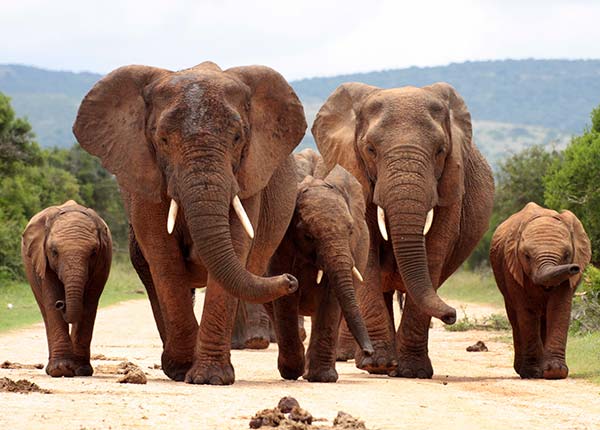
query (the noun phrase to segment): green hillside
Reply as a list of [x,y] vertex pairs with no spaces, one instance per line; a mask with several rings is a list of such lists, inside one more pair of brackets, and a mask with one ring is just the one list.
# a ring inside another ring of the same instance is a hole
[[[395,87],[407,85],[423,86],[438,81],[450,82],[463,95],[472,113],[476,142],[493,165],[505,155],[532,144],[549,144],[562,147],[572,134],[580,133],[586,125],[585,120],[592,108],[600,103],[600,60],[508,60],[504,61],[469,62],[436,67],[401,69],[331,77],[306,79],[291,82],[304,103],[309,125],[325,99],[339,84],[349,81],[360,81],[382,87]],[[32,124],[42,146],[68,147],[74,142],[71,126],[81,98],[101,76],[97,74],[50,71],[27,66],[11,65],[0,65],[0,91],[12,97],[12,103],[18,115],[26,115]],[[313,146],[314,142],[309,132],[301,146]]]

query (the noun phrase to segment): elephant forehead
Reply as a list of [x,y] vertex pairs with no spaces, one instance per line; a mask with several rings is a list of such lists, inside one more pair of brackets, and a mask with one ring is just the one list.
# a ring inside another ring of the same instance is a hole
[[329,229],[333,226],[346,226],[352,223],[352,219],[345,200],[332,189],[326,189],[324,186],[310,188],[298,198],[298,213],[302,221],[311,227],[311,231],[320,227]]
[[551,217],[539,217],[529,222],[523,231],[522,238],[525,241],[540,241],[543,243],[548,243],[560,241],[570,241],[570,232],[566,225],[558,219]]
[[97,231],[96,226],[89,216],[78,212],[70,212],[57,217],[53,223],[49,233],[49,241],[56,241],[67,244],[67,239],[72,239],[77,238],[77,240],[86,241],[95,243],[97,236]]

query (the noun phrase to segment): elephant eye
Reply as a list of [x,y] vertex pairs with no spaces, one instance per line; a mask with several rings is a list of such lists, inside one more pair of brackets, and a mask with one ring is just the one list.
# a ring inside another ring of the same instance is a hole
[[445,151],[443,147],[440,147],[436,152],[436,156],[438,156],[442,155]]
[[531,260],[531,258],[530,254],[526,252],[524,255],[526,260],[529,261]]
[[305,240],[310,241],[314,240],[313,239],[313,236],[309,233],[305,233],[304,236]]
[[569,260],[571,255],[570,251],[566,251],[563,256],[563,259],[568,261]]
[[58,255],[58,250],[54,247],[52,247],[51,250],[52,255],[55,257],[59,256]]
[[374,147],[372,146],[374,145],[368,144],[367,146],[367,150],[370,154],[375,155],[376,155],[376,151]]
[[241,137],[240,133],[236,133],[235,137],[234,138],[234,142],[237,143],[240,141]]

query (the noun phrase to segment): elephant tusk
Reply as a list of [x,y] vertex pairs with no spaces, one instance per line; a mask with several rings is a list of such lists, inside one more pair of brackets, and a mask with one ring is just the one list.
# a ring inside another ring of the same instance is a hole
[[168,234],[172,234],[175,224],[177,216],[178,210],[178,206],[177,202],[173,199],[171,199],[167,222],[167,228]]
[[424,237],[428,233],[433,223],[434,209],[432,208],[427,214],[424,228],[423,233]]
[[249,218],[237,194],[233,199],[232,203],[235,211],[246,232],[251,239],[254,239],[254,230],[251,223]]
[[353,265],[352,271],[353,275],[361,282],[365,281],[364,280],[359,270],[354,266]]
[[318,284],[320,284],[324,273],[323,270],[319,269],[317,273],[316,282]]
[[383,209],[379,206],[377,206],[377,217],[379,229],[382,236],[385,241],[389,240],[388,239],[388,236],[385,223],[385,213]]

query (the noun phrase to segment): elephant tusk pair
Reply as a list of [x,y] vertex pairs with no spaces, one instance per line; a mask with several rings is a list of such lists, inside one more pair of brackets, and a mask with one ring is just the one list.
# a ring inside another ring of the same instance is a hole
[[[381,235],[386,242],[388,240],[388,236],[386,228],[385,219],[385,214],[384,209],[377,205],[377,217],[378,225]],[[434,213],[433,207],[427,214],[425,223],[423,231],[423,235],[426,236],[432,226]]]
[[[363,282],[364,281],[362,276],[359,270],[354,266],[353,265],[352,271],[353,275],[361,282]],[[317,285],[320,284],[324,273],[322,269],[319,269],[317,273],[316,281]]]
[[[246,232],[251,239],[255,238],[254,237],[254,231],[251,223],[247,214],[244,209],[242,204],[237,194],[233,199],[232,204],[235,211]],[[172,234],[174,228],[178,210],[178,206],[177,202],[173,199],[171,199],[167,222],[167,230],[169,234]]]

